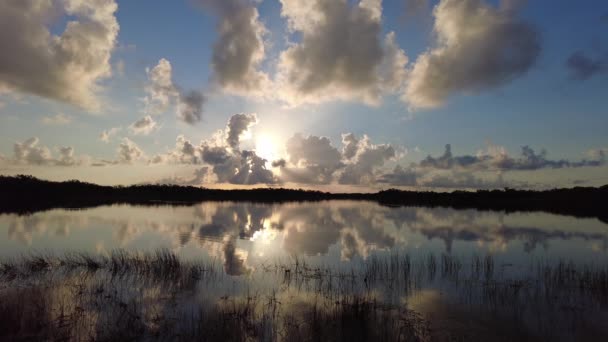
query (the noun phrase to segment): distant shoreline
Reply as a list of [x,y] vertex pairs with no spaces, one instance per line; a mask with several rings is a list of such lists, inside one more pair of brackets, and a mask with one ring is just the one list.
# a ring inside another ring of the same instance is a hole
[[384,205],[395,206],[446,207],[457,209],[474,209],[512,212],[519,211],[525,212],[540,211],[570,216],[597,218],[608,224],[608,184],[601,187],[580,187],[539,191],[506,189],[501,190],[456,191],[450,192],[408,191],[393,189],[380,191],[375,193],[333,193],[298,189],[264,188],[245,190],[227,190],[200,188],[191,186],[161,185],[106,186],[76,181],[56,182],[43,180],[30,176],[0,176],[0,213],[15,213],[22,214],[58,208],[68,208],[73,209],[115,204],[156,205],[160,204],[179,205],[188,205],[199,202],[212,201],[224,201],[266,203],[305,202],[329,200],[348,200],[371,201]]

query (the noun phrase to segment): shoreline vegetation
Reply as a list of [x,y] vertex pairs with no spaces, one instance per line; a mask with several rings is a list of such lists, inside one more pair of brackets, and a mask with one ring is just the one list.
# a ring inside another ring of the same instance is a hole
[[432,341],[603,340],[607,335],[602,322],[608,301],[608,268],[598,265],[577,265],[564,261],[551,263],[530,261],[528,272],[505,273],[501,264],[490,255],[455,256],[446,254],[415,257],[405,254],[373,256],[348,269],[306,263],[306,259],[279,260],[262,265],[244,279],[245,285],[234,290],[233,277],[225,274],[218,263],[211,261],[185,261],[168,249],[144,253],[116,250],[106,255],[72,252],[61,255],[34,253],[0,261],[0,339],[17,340],[140,340],[313,341],[336,340]]
[[58,208],[83,208],[115,204],[154,205],[163,204],[189,204],[208,201],[223,201],[269,203],[339,200],[371,201],[390,206],[450,207],[456,209],[473,209],[511,212],[520,211],[541,211],[569,216],[595,218],[608,223],[608,213],[605,204],[608,199],[608,184],[601,187],[580,187],[556,189],[539,191],[511,189],[443,192],[421,191],[410,191],[394,189],[383,190],[375,193],[335,193],[297,189],[273,188],[261,188],[246,190],[231,190],[211,189],[191,186],[163,185],[104,186],[74,180],[62,182],[48,181],[25,175],[16,176],[0,176],[0,213],[27,213]]

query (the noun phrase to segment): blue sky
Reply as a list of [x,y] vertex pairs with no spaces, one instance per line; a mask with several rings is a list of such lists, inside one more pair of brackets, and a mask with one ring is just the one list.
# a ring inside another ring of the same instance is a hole
[[[90,39],[99,51],[94,54],[70,57],[46,38],[55,56],[40,55],[31,35],[23,34],[19,40],[0,34],[2,49],[26,57],[0,58],[0,171],[7,174],[28,173],[51,179],[77,178],[101,183],[164,182],[212,186],[244,186],[266,184],[343,189],[371,189],[390,186],[437,188],[541,187],[608,184],[604,161],[607,150],[608,28],[608,2],[594,1],[385,0],[345,1],[246,0],[114,1],[51,0],[47,13],[37,12],[32,3],[18,9],[2,4],[5,16],[16,10],[33,14],[4,22],[5,29],[45,32],[63,38],[69,22],[95,23],[100,34],[85,31],[84,39],[74,42],[82,53]],[[162,59],[168,63],[170,87],[160,96],[151,77]],[[344,154],[341,134],[355,133],[356,154],[351,158]],[[378,71],[396,56],[407,56],[407,64],[390,66],[391,83]],[[432,167],[419,163],[429,154],[439,160],[450,143],[453,156]],[[218,164],[203,153],[211,147],[224,148],[227,157]],[[37,76],[34,68],[18,69],[27,63],[47,65],[51,71]],[[268,161],[258,166],[242,152],[251,150]],[[255,114],[255,118],[243,116],[239,127],[228,124],[237,113]],[[416,179],[398,178],[393,169],[398,164]],[[240,138],[238,146],[228,146],[225,138],[231,130]],[[350,43],[340,41],[353,32],[370,36]],[[184,147],[183,140],[196,148],[188,158],[176,150]],[[215,53],[232,53],[231,47],[241,47],[231,58],[213,60]],[[536,152],[531,158],[520,156],[521,146],[529,146]],[[459,163],[458,155],[478,158],[469,164]],[[206,101],[188,101],[187,94],[200,94]],[[234,75],[247,62],[251,73]],[[116,132],[101,142],[100,135],[114,128]],[[84,65],[81,74],[65,65]],[[323,20],[315,25],[308,22],[318,14]],[[262,53],[257,63],[247,59],[256,53]],[[431,64],[424,68],[421,56],[428,56]],[[168,103],[158,107],[159,97],[166,96]],[[258,75],[263,82],[245,86]],[[284,166],[273,167],[270,163],[284,159]],[[394,45],[389,46],[385,38],[394,34]],[[196,177],[191,172],[204,169],[204,176]],[[235,169],[240,169],[252,177],[240,177]],[[96,105],[79,103],[94,97]],[[322,169],[331,174],[328,178],[318,173]],[[586,63],[574,63],[577,54]],[[225,168],[237,174],[221,174]],[[141,130],[132,128],[140,121]],[[303,139],[292,139],[299,132]],[[442,182],[443,176],[455,181]],[[60,147],[73,148],[62,153]]]

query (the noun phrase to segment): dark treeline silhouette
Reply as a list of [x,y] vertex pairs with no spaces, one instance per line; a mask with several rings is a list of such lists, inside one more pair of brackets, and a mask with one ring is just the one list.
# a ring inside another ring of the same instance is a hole
[[266,203],[275,203],[296,201],[349,200],[360,200],[375,201],[383,205],[398,206],[450,207],[457,209],[471,209],[505,211],[540,211],[580,217],[595,217],[608,223],[608,184],[598,188],[590,187],[580,187],[539,191],[506,189],[502,190],[456,191],[451,192],[407,191],[392,189],[371,193],[334,193],[296,189],[272,188],[260,188],[248,190],[225,190],[173,185],[104,186],[74,180],[63,182],[48,181],[25,175],[17,176],[0,176],[0,213],[25,213],[56,208],[83,208],[109,204],[127,204],[150,205],[162,203],[183,204],[205,201],[240,201]]

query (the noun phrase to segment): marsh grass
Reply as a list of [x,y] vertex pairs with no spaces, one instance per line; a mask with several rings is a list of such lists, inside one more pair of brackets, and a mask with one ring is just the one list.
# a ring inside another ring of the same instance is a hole
[[[256,265],[252,275],[237,277],[225,275],[220,262],[183,260],[168,249],[143,254],[117,250],[107,255],[96,255],[85,253],[36,253],[0,261],[0,340],[142,340],[317,341],[336,340],[365,341],[494,340],[502,336],[504,340],[552,340],[601,339],[608,336],[604,322],[608,309],[608,267],[604,265],[577,265],[571,262],[538,262],[529,266],[532,271],[515,277],[506,274],[491,255],[466,258],[446,254],[415,257],[408,254],[372,255],[365,260],[342,267],[310,264],[305,257]],[[424,296],[424,292],[433,294],[422,308],[413,304]]]

